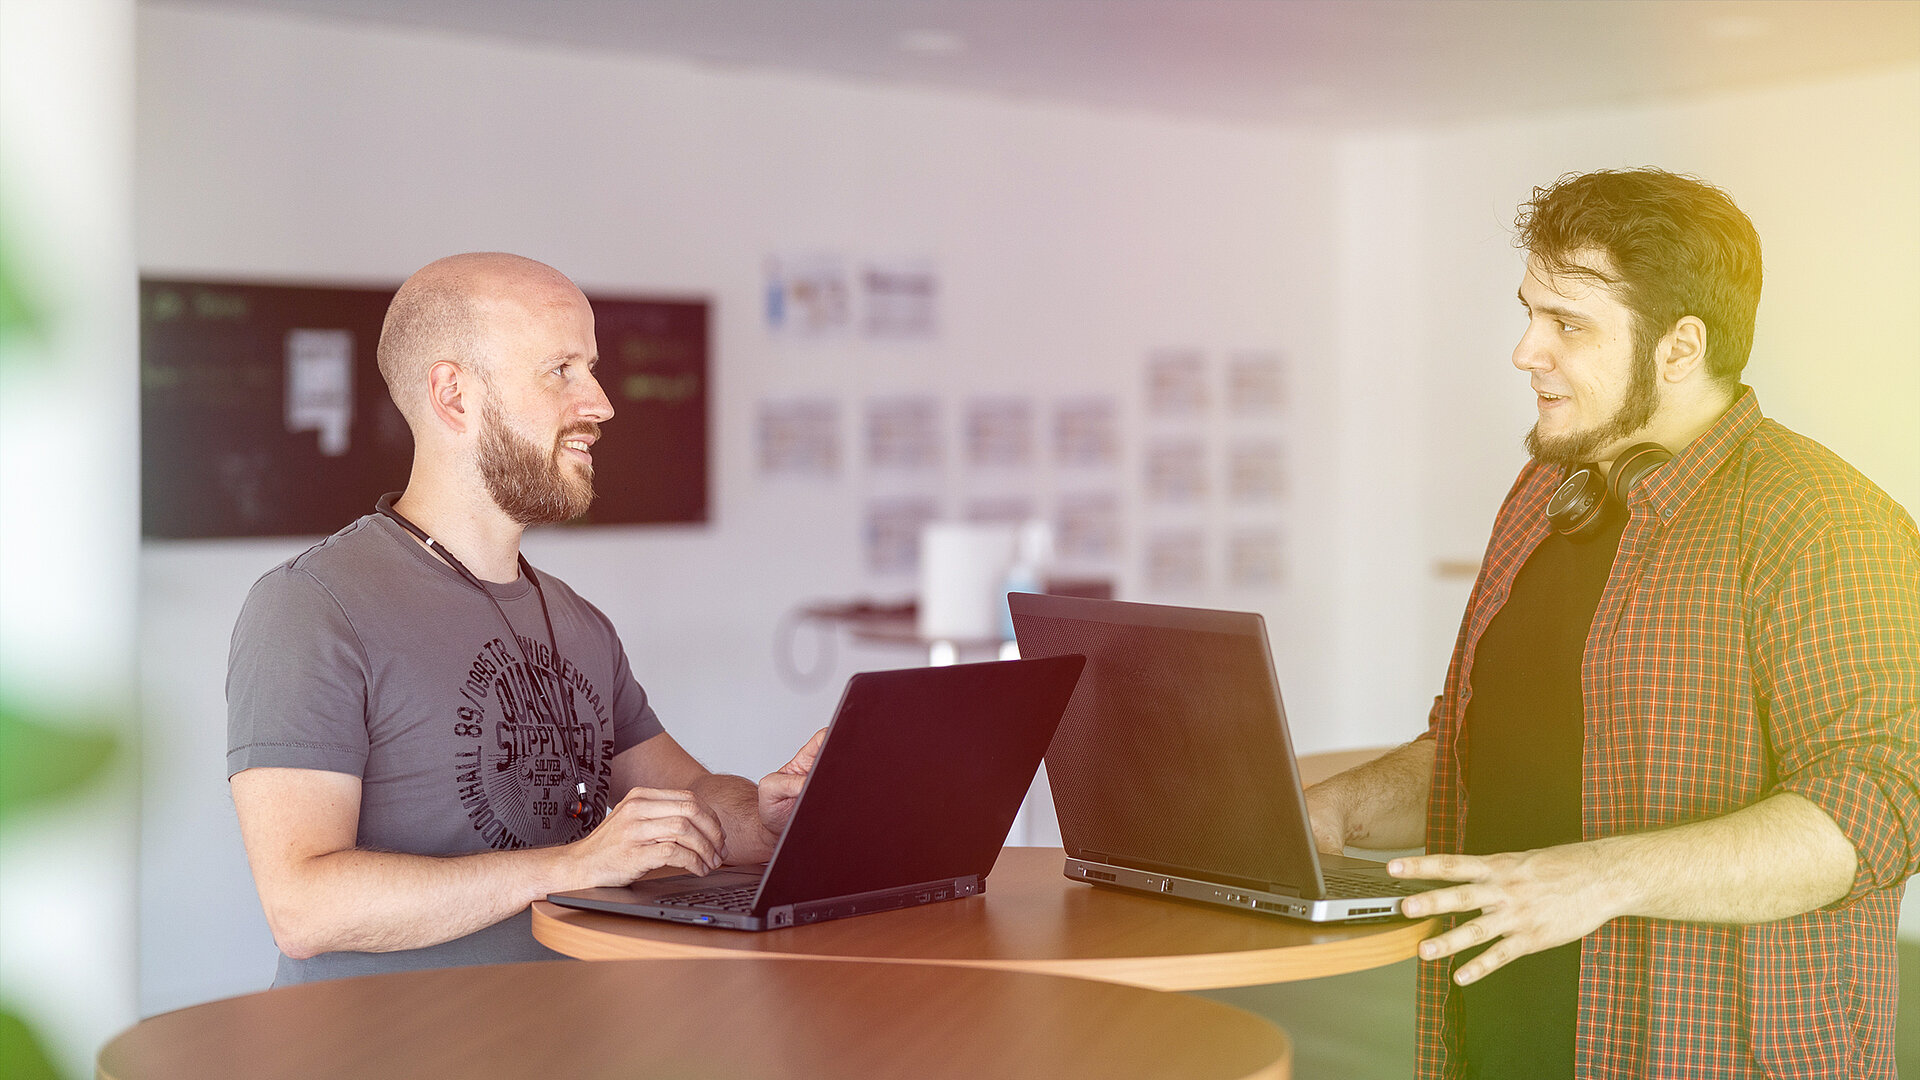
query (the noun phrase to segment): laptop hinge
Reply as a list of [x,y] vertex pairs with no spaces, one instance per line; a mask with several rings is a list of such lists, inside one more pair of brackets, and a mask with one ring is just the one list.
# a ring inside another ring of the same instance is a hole
[[1261,879],[1248,878],[1173,864],[1167,864],[1136,858],[1115,855],[1090,849],[1084,849],[1073,856],[1085,861],[1106,863],[1151,874],[1179,877],[1261,891],[1278,892],[1302,895],[1307,886]]

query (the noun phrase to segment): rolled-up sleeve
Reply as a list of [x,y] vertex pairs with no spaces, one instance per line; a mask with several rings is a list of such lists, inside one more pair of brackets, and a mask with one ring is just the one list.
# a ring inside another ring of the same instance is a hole
[[1894,885],[1916,872],[1916,850],[1920,848],[1920,541],[1907,523],[1827,523],[1810,537],[1756,612],[1753,661],[1757,702],[1764,711],[1777,769],[1776,791],[1797,793],[1827,812],[1856,849],[1859,867],[1850,892],[1831,906],[1846,906],[1872,891]]

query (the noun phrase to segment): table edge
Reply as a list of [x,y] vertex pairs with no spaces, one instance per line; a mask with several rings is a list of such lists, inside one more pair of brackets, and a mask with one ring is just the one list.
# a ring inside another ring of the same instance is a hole
[[581,925],[587,918],[627,918],[619,915],[566,908],[539,900],[532,906],[532,932],[537,941],[561,954],[588,961],[627,959],[764,959],[896,963],[983,968],[1075,977],[1159,990],[1180,991],[1229,988],[1319,978],[1375,968],[1415,957],[1418,945],[1438,927],[1435,919],[1412,921],[1381,933],[1355,938],[1246,951],[1130,957],[1014,959],[1004,958],[900,957],[824,954],[790,951],[755,951],[663,941],[642,937],[617,937]]

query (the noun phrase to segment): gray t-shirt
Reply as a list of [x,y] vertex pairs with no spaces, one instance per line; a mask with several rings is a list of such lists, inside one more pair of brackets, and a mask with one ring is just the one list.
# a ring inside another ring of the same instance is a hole
[[[559,657],[551,656],[539,594],[527,579],[488,588],[508,619],[472,585],[382,515],[368,515],[262,577],[252,588],[234,629],[227,682],[229,775],[254,767],[291,767],[348,773],[363,780],[357,846],[363,849],[442,856],[560,844],[585,835],[585,823],[565,812],[580,781],[601,806],[609,800],[612,757],[663,731],[607,617],[557,579],[536,571],[552,620]],[[558,957],[533,940],[527,911],[436,947],[389,953],[330,952],[304,961],[281,956],[275,985],[378,972]]]

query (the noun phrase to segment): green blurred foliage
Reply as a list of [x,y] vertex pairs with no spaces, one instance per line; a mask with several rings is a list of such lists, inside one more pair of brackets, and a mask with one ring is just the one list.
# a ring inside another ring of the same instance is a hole
[[[117,741],[108,724],[98,721],[55,727],[28,719],[4,686],[0,688],[0,827],[26,804],[75,789],[97,774],[113,756]],[[48,320],[44,309],[34,300],[19,262],[19,247],[9,239],[5,214],[0,214],[0,365],[30,351],[4,347],[19,340],[44,340]],[[0,1080],[64,1080],[33,1029],[11,1007],[0,1007]]]
[[19,708],[6,700],[4,688],[0,688],[0,823],[4,821],[25,804],[76,788],[101,770],[113,754],[117,739],[102,723],[54,727],[27,719]]
[[38,338],[44,331],[46,321],[42,310],[32,296],[16,266],[19,248],[9,237],[4,214],[0,214],[0,342],[18,335]]
[[9,1010],[0,1009],[0,1075],[10,1080],[60,1080],[60,1075],[30,1028]]

